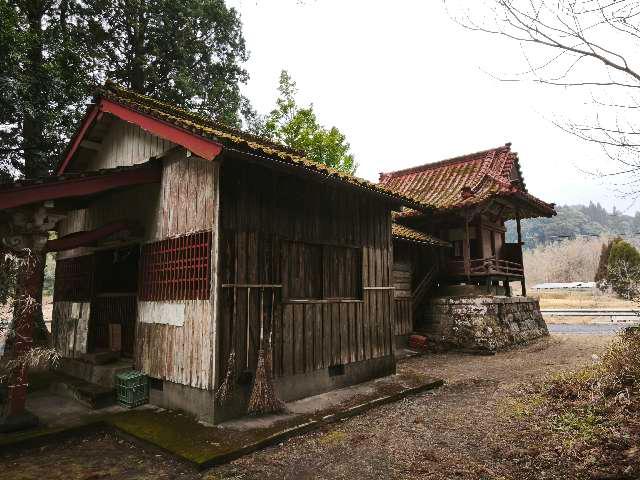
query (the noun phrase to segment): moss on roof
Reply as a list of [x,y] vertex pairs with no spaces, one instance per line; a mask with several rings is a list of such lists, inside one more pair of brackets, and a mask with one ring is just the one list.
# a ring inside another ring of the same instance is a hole
[[394,222],[392,225],[392,234],[394,238],[433,246],[445,247],[450,245],[448,242],[444,241],[420,231],[415,230],[408,227]]
[[391,200],[421,210],[431,210],[431,205],[388,186],[380,185],[328,166],[305,157],[303,153],[261,137],[221,124],[201,115],[190,112],[173,105],[158,100],[123,88],[111,82],[107,82],[97,93],[97,99],[103,98],[169,123],[197,135],[216,140],[225,145],[239,147],[251,150],[271,159],[278,161],[335,179],[341,182],[387,197]]

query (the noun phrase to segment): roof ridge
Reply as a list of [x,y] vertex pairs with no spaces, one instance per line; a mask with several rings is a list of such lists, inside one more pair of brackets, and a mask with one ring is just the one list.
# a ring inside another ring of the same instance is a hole
[[458,163],[463,163],[471,160],[471,157],[475,157],[481,155],[486,155],[503,149],[510,152],[511,143],[509,142],[504,145],[475,152],[445,159],[399,170],[386,172],[380,172],[380,183],[385,179],[392,178],[413,173],[429,170],[443,166],[446,166]]
[[228,142],[236,145],[241,144],[253,150],[257,150],[272,160],[282,161],[321,173],[327,177],[335,177],[344,182],[382,194],[393,197],[402,202],[410,204],[421,210],[428,209],[433,209],[433,206],[420,200],[413,196],[399,191],[389,186],[381,185],[370,181],[315,160],[308,158],[306,154],[261,137],[215,122],[210,119],[148,96],[128,90],[110,81],[96,91],[96,104],[100,98],[117,103],[127,108],[151,115],[190,131],[194,134],[212,138],[220,142]]
[[134,101],[142,101],[147,102],[157,108],[158,107],[167,113],[182,116],[201,123],[208,127],[225,131],[230,134],[235,135],[241,135],[248,138],[253,141],[265,143],[272,147],[281,149],[296,155],[303,157],[307,156],[306,152],[288,146],[263,136],[257,135],[212,119],[212,118],[205,115],[182,108],[170,103],[126,88],[111,80],[107,80],[103,86],[98,88],[99,93],[113,94],[126,97]]

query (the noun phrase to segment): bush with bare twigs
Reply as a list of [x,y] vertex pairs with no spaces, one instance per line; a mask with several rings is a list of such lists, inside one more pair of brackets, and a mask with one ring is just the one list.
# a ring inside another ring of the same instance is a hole
[[524,268],[527,276],[527,281],[532,284],[550,282],[590,281],[595,277],[602,245],[607,238],[577,238],[538,246],[536,248],[524,250],[523,255]]

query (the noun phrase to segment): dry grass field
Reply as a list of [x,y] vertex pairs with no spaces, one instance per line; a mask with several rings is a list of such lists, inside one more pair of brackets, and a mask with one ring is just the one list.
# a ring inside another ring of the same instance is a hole
[[601,308],[638,308],[637,303],[619,298],[611,294],[607,294],[596,291],[543,291],[539,292],[532,290],[527,293],[533,297],[538,298],[540,302],[540,307],[544,309],[553,308],[582,309]]

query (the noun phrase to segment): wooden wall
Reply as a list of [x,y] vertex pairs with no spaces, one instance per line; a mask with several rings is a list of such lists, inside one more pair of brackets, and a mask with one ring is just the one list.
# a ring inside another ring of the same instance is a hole
[[[197,157],[186,158],[184,151],[177,149],[162,157],[163,171],[161,184],[135,187],[107,194],[94,201],[88,208],[73,212],[57,226],[59,236],[79,231],[93,229],[112,221],[126,219],[139,221],[145,229],[143,243],[203,230],[214,230],[214,245],[218,245],[215,236],[217,229],[219,163],[206,161]],[[216,296],[212,294],[210,300],[184,301],[184,321],[182,325],[172,325],[158,318],[158,323],[148,322],[137,324],[135,356],[136,367],[153,377],[199,388],[213,388],[215,306]],[[103,140],[103,148],[90,163],[91,170],[140,163],[173,147],[171,143],[150,135],[136,127],[123,122],[115,122]],[[62,336],[68,337],[72,323],[66,302],[54,307],[54,322],[61,333],[60,344],[68,343]],[[59,259],[91,253],[94,249],[80,248],[59,253]],[[153,307],[147,302],[138,302],[139,317]],[[212,279],[212,293],[218,285]],[[217,258],[217,247],[214,247],[213,258]]]
[[406,335],[412,332],[413,328],[413,304],[412,300],[413,284],[413,265],[409,259],[402,256],[402,251],[396,252],[400,243],[396,241],[394,244],[393,280],[395,288],[394,295],[394,305],[395,311],[394,320],[394,335]]
[[414,319],[417,313],[412,295],[415,290],[426,274],[434,265],[441,262],[444,252],[443,248],[427,246],[405,241],[395,240],[393,244],[394,248],[394,264],[393,268],[394,278],[394,284],[396,288],[394,301],[395,309],[395,320],[394,329],[395,335],[408,335],[414,330]]
[[[282,255],[293,255],[281,246],[288,241],[299,241],[317,244],[346,245],[362,249],[362,283],[364,287],[360,300],[311,300],[281,303],[281,289],[266,289],[263,317],[271,317],[271,292],[277,297],[273,307],[273,341],[274,371],[277,376],[299,374],[339,364],[344,364],[393,355],[393,292],[390,288],[392,261],[390,207],[375,198],[325,183],[318,183],[276,173],[263,167],[234,158],[227,158],[223,164],[221,177],[220,270],[222,284],[282,284]],[[247,300],[247,288],[239,288],[230,288],[224,288],[221,303],[219,358],[220,372],[224,371],[233,341],[239,369],[255,370],[260,330],[260,289],[252,289]]]
[[[184,325],[179,326],[162,323],[138,323],[136,357],[136,367],[153,377],[199,388],[213,388],[213,374],[215,309],[214,305],[217,275],[212,275],[212,299],[206,300],[178,302],[186,304]],[[149,240],[156,240],[201,230],[212,230],[214,234],[213,245],[217,243],[216,235],[219,163],[207,161],[196,157],[184,158],[175,156],[163,161],[163,176],[159,191],[158,206],[154,211]],[[139,302],[139,309],[144,315],[145,304],[155,302]],[[217,255],[213,252],[212,264],[215,268]]]
[[[184,303],[184,323],[180,326],[163,323],[137,323],[135,358],[136,367],[152,377],[204,389],[211,387],[212,375],[213,335],[211,302],[207,300],[190,300],[179,303]],[[145,315],[147,310],[152,310],[154,302],[139,302],[139,315]]]
[[394,299],[395,316],[394,331],[394,335],[402,336],[410,334],[414,330],[413,299],[410,297],[398,297]]
[[101,143],[101,147],[88,163],[87,170],[94,170],[124,166],[128,166],[146,162],[152,157],[158,156],[174,147],[173,143],[148,133],[136,125],[114,118]]

